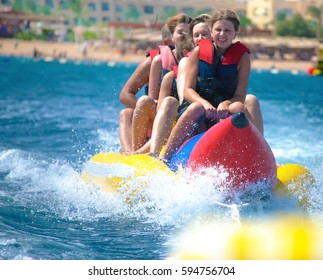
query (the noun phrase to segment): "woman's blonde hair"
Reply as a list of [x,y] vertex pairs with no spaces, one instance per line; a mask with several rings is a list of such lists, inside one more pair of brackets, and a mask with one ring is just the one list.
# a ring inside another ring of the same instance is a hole
[[217,10],[213,15],[210,21],[211,23],[211,28],[213,28],[214,24],[218,21],[223,20],[227,20],[233,23],[235,31],[238,32],[239,30],[240,25],[240,21],[238,16],[234,11],[227,9],[219,9],[221,10]]

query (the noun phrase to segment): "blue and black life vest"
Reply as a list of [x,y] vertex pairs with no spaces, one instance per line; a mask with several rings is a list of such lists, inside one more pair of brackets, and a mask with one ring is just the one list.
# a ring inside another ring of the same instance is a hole
[[216,49],[211,40],[199,40],[199,70],[196,90],[199,95],[208,101],[216,108],[222,101],[231,99],[234,95],[238,82],[238,72],[237,67],[242,55],[246,52],[250,52],[247,47],[239,42],[234,43],[220,58],[217,58],[216,53]]

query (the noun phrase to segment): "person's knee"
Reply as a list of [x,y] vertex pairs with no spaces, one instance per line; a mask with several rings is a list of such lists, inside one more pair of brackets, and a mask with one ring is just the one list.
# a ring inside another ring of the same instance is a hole
[[245,105],[247,107],[252,107],[250,106],[255,107],[255,106],[259,107],[259,102],[258,98],[254,95],[253,94],[249,94],[246,96]]
[[236,113],[242,112],[246,114],[248,114],[248,112],[247,108],[244,103],[240,102],[235,102],[230,105],[229,106],[229,113],[232,115]]
[[179,105],[179,103],[177,99],[173,97],[169,96],[167,97],[165,97],[161,105],[160,110],[167,111],[173,111],[178,109]]
[[202,104],[198,102],[195,102],[191,104],[187,109],[187,113],[189,114],[193,114],[199,116],[203,116],[201,115],[205,114],[205,110]]
[[132,119],[133,111],[135,111],[131,108],[128,108],[121,110],[119,115],[120,121],[121,122],[126,122]]
[[147,107],[156,107],[156,103],[153,98],[152,98],[148,96],[143,96],[138,99],[136,107],[139,109]]

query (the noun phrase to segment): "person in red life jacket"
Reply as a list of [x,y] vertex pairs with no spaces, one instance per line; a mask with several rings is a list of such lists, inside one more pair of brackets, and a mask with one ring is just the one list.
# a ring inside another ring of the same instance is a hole
[[[209,28],[211,16],[207,14],[202,14],[194,18],[190,26],[190,35],[197,46],[199,40],[207,39],[211,39]],[[264,134],[263,121],[259,100],[255,95],[251,94],[247,94],[244,104],[247,109],[249,113],[249,118],[251,121],[262,135]],[[178,74],[180,82],[176,84],[181,85],[185,79],[186,59],[182,59],[180,63],[179,74]],[[182,90],[179,90],[180,94],[180,104],[181,104],[177,118],[178,119],[181,114],[185,111],[189,104],[185,100],[182,104],[183,99],[181,99],[183,95]]]
[[207,14],[201,14],[192,20],[189,29],[189,36],[184,38],[179,44],[178,49],[182,54],[179,64],[174,66],[172,71],[168,72],[164,77],[161,84],[157,108],[157,114],[154,121],[149,154],[155,157],[158,157],[162,148],[166,143],[175,122],[179,117],[183,108],[187,107],[184,99],[182,90],[177,90],[180,88],[177,81],[178,73],[178,68],[184,69],[181,72],[182,77],[185,73],[185,61],[188,57],[193,47],[197,45],[199,40],[204,39],[210,39],[211,37],[209,20],[211,19],[211,16]]
[[157,102],[159,94],[161,82],[165,74],[172,70],[173,66],[178,65],[179,59],[179,55],[177,50],[177,46],[183,36],[188,35],[189,25],[192,20],[193,19],[186,14],[182,13],[168,19],[166,23],[169,30],[172,35],[172,42],[175,46],[173,48],[169,46],[161,46],[159,49],[159,53],[153,60],[151,66],[149,77],[149,96],[142,96],[138,101],[133,116],[132,145],[132,153],[144,153],[149,151],[150,141],[146,138],[150,138],[154,121],[157,111]]
[[[178,65],[174,65],[173,70],[165,74],[161,83],[160,91],[157,106],[157,113],[153,123],[151,141],[149,154],[157,158],[162,148],[166,143],[169,136],[172,128],[174,124],[180,103],[180,99],[178,95],[177,88],[177,79]],[[186,57],[192,51],[195,46],[190,36],[182,37],[182,38],[178,45],[177,51],[179,52],[178,57],[180,61]],[[181,100],[183,100],[182,96]]]
[[196,133],[206,130],[219,121],[237,112],[244,112],[251,119],[250,115],[244,103],[246,99],[246,94],[250,72],[250,62],[249,49],[239,42],[233,43],[239,29],[240,22],[236,13],[230,10],[222,9],[215,12],[211,19],[211,32],[213,40],[200,40],[198,45],[193,51],[190,56],[186,61],[185,79],[182,84],[184,97],[190,104],[177,122],[168,139],[163,155],[161,155],[161,160],[168,161],[184,141],[188,135],[192,135],[192,130],[197,122],[200,129]]
[[[124,86],[121,92],[119,97],[120,101],[126,108],[121,111],[119,117],[119,138],[123,153],[131,152],[132,147],[132,119],[134,110],[136,106],[137,102],[136,94],[145,86],[146,95],[148,95],[148,86],[150,69],[153,58],[159,53],[159,48],[147,51],[146,57],[137,67]],[[162,38],[162,43],[165,45],[171,45],[171,35],[166,24],[161,28]]]

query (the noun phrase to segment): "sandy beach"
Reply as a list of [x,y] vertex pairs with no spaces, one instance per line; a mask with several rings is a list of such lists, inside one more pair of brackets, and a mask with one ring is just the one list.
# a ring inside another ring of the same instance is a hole
[[[136,53],[137,54],[131,53],[122,54],[116,49],[111,47],[107,44],[96,45],[94,44],[87,44],[86,49],[86,56],[84,56],[82,51],[83,47],[82,44],[39,41],[19,41],[12,39],[0,39],[0,56],[19,56],[32,57],[35,51],[42,57],[54,58],[62,57],[68,59],[79,60],[86,59],[104,61],[110,62],[108,61],[132,62],[136,63],[141,61],[144,57],[144,52]],[[278,70],[301,71],[307,72],[309,68],[315,64],[311,61],[285,60],[255,59],[252,59],[252,69],[270,69],[274,67]]]

